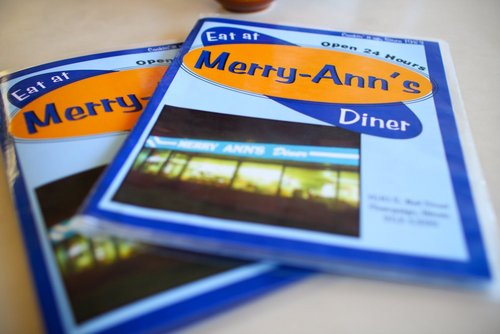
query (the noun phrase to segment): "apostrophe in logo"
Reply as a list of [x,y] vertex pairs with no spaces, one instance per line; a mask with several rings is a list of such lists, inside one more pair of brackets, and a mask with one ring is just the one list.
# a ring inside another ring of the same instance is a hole
[[389,62],[351,53],[286,45],[250,44],[235,44],[231,45],[214,45],[192,50],[183,57],[184,65],[192,72],[215,83],[235,89],[267,96],[315,102],[357,104],[377,104],[414,101],[425,97],[432,93],[432,85],[428,78],[416,72]]
[[9,131],[14,137],[22,139],[52,139],[93,135],[130,130],[143,110],[166,69],[166,66],[159,66],[110,73],[94,76],[74,82],[48,92],[30,102],[15,114],[9,126]]

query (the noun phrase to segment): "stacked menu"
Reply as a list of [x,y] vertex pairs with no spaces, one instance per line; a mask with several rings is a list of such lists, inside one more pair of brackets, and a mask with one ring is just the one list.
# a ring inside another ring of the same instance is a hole
[[84,235],[74,228],[70,221],[105,167],[109,163],[146,106],[158,83],[179,50],[180,44],[168,44],[115,51],[62,60],[11,73],[1,78],[0,132],[6,170],[17,211],[47,332],[52,333],[154,332],[170,330],[295,280],[307,274],[302,271],[278,267],[271,263],[255,263],[163,247],[158,247],[105,234]]

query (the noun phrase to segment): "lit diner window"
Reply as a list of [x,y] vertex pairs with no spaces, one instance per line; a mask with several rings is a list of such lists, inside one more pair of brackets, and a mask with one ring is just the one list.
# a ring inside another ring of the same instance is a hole
[[89,240],[85,238],[80,236],[76,236],[69,241],[68,251],[67,254],[72,267],[75,272],[80,272],[94,266],[94,259],[91,247]]
[[165,178],[170,179],[174,179],[178,178],[181,172],[183,171],[184,167],[189,160],[189,156],[187,154],[179,153],[175,152],[177,153],[172,153],[172,156],[171,156],[169,161],[165,166],[162,172],[162,174]]
[[95,258],[98,263],[105,264],[109,264],[114,262],[117,258],[117,249],[112,239],[108,237],[98,237],[90,239],[93,245],[94,253]]
[[143,165],[142,170],[144,173],[149,174],[154,174],[154,175],[158,174],[158,173],[170,154],[170,151],[166,150],[155,150],[147,157]]
[[188,181],[203,184],[214,186],[225,187],[229,185],[237,167],[237,161],[222,159],[202,157],[192,157],[181,177],[181,181]]
[[286,167],[284,173],[281,185],[280,195],[284,197],[295,198],[300,198],[306,200],[331,201],[337,197],[337,182],[338,172],[334,171],[297,167]]
[[237,172],[237,174],[233,184],[233,189],[268,195],[274,195],[277,193],[283,167],[281,165],[273,164],[250,162],[242,162]]
[[339,183],[339,200],[340,200],[353,206],[359,205],[359,172],[340,171]]
[[134,169],[132,170],[138,170],[142,165],[145,161],[150,153],[151,153],[151,149],[147,148],[143,148],[138,155],[135,160],[132,168]]

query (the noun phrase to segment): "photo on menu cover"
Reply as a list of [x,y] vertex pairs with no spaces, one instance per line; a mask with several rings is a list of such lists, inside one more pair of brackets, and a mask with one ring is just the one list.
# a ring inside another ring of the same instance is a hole
[[165,106],[148,139],[136,158],[130,171],[114,197],[115,201],[140,206],[227,219],[326,232],[356,237],[359,233],[359,206],[360,190],[359,155],[360,135],[337,127],[253,118]]
[[57,180],[37,188],[36,192],[60,273],[77,323],[81,323],[126,305],[168,290],[229,270],[245,265],[247,262],[220,257],[203,255],[191,252],[153,246],[105,235],[86,236],[69,227],[69,220],[90,190],[92,186],[104,169],[102,166]]

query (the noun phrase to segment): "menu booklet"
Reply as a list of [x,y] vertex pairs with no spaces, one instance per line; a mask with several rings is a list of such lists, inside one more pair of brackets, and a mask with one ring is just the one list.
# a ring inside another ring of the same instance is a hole
[[450,57],[443,42],[345,32],[329,31],[207,17],[197,23],[161,82],[145,112],[81,212],[78,221],[83,228],[103,230],[118,234],[132,232],[140,240],[249,259],[268,259],[299,266],[335,272],[432,280],[492,282],[493,273],[488,229],[494,225],[491,208],[470,141]]
[[254,263],[149,245],[107,235],[85,236],[74,229],[69,220],[81,204],[94,183],[114,155],[146,105],[167,67],[179,50],[180,44],[167,44],[108,52],[67,59],[11,73],[0,78],[1,103],[0,108],[1,144],[7,175],[15,202],[21,228],[46,328],[48,333],[111,333],[165,331],[190,323],[194,320],[303,277],[307,273],[276,266],[271,263]]

